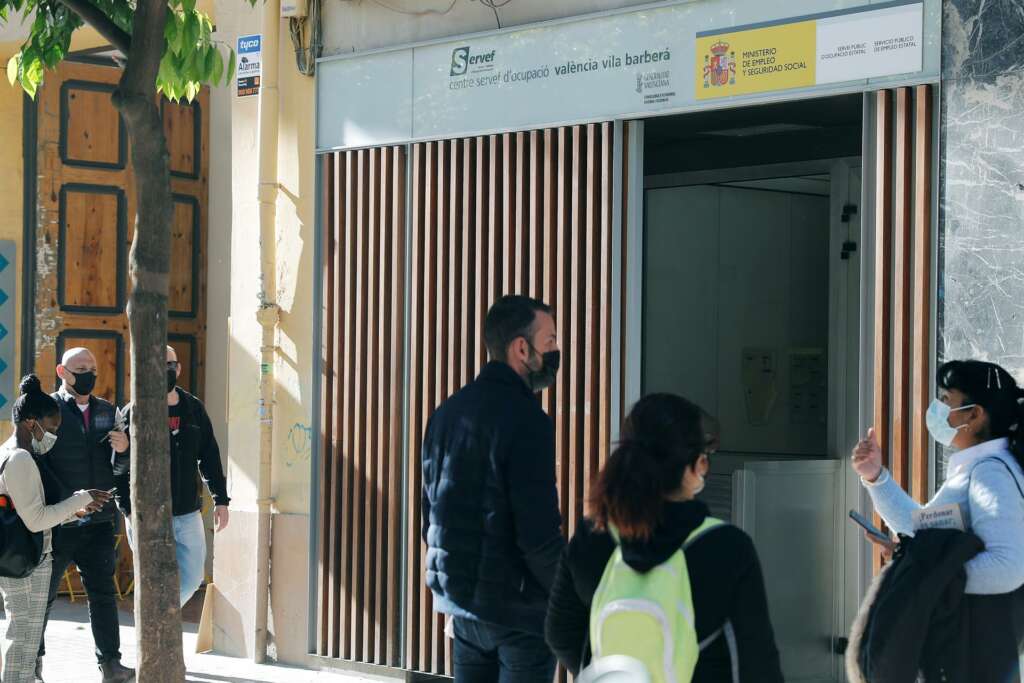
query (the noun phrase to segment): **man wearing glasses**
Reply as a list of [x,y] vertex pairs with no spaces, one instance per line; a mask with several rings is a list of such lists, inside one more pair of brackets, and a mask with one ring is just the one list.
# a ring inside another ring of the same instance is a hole
[[[215,502],[214,519],[217,532],[226,528],[229,520],[227,487],[218,447],[209,418],[202,401],[176,385],[182,371],[173,347],[167,346],[168,427],[170,434],[170,469],[173,523],[180,584],[180,602],[183,607],[202,583],[205,574],[206,538],[201,512],[202,502],[202,482],[206,483]],[[126,431],[111,432],[111,442],[114,452],[114,474],[117,487],[116,499],[128,522],[128,536],[134,547],[131,529],[130,470],[130,441]],[[130,405],[125,408],[124,426],[129,424]]]

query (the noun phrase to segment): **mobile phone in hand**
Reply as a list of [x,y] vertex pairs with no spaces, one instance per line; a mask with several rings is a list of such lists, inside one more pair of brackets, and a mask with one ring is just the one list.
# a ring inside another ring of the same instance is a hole
[[885,543],[892,543],[892,539],[876,527],[875,527],[871,521],[856,511],[851,509],[849,512],[850,519],[863,528],[871,536]]

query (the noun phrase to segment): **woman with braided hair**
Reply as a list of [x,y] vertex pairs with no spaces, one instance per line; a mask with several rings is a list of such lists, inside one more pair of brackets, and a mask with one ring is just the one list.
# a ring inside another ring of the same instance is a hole
[[931,501],[922,506],[901,489],[883,466],[882,449],[872,429],[853,451],[852,466],[871,496],[875,509],[893,532],[912,537],[915,532],[915,519],[927,512],[950,514],[984,543],[984,548],[964,565],[966,572],[965,594],[969,597],[972,634],[970,642],[973,681],[1019,681],[1018,654],[1024,641],[1024,434],[1024,391],[1005,369],[996,364],[974,360],[945,362],[937,371],[938,396],[927,410],[926,423],[933,440],[953,451],[948,460],[946,480]]

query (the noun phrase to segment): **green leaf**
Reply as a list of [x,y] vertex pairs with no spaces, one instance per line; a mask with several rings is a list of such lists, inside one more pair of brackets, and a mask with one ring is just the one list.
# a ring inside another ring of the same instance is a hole
[[7,75],[10,85],[14,85],[18,81],[21,55],[20,52],[12,56],[7,65]]
[[218,49],[215,45],[212,49],[212,53],[214,57],[214,63],[210,78],[210,83],[215,86],[219,84],[224,74],[224,66],[223,57]]
[[59,63],[63,60],[65,53],[60,45],[52,45],[46,50],[45,64],[47,68],[52,69],[56,68]]
[[183,11],[187,14],[194,14],[196,6],[196,0],[182,0],[182,7]]
[[205,83],[213,82],[213,74],[216,68],[217,54],[217,50],[215,46],[207,47],[204,61],[203,76],[200,80]]
[[200,30],[198,16],[194,13],[190,13],[186,15],[185,23],[186,37],[185,49],[194,51],[198,42]]
[[186,89],[186,97],[189,103],[190,103],[195,99],[198,94],[200,90],[200,85],[194,81],[187,84]]
[[178,22],[177,15],[169,11],[165,26],[164,35],[167,46],[173,50],[177,44],[178,36]]
[[234,77],[236,67],[236,63],[237,57],[234,49],[230,48],[229,49],[230,54],[227,72],[225,79],[225,84],[229,83]]
[[187,32],[185,26],[186,19],[183,15],[177,14],[175,19],[176,23],[176,38],[177,38],[174,51],[178,56],[185,52],[187,45]]

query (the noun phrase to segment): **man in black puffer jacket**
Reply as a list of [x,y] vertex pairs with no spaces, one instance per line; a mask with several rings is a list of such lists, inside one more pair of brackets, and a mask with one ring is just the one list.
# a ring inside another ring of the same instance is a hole
[[[61,389],[52,395],[61,408],[62,420],[55,444],[45,459],[49,477],[61,490],[61,499],[80,489],[110,490],[115,486],[108,435],[115,425],[115,410],[112,404],[93,395],[97,377],[97,361],[89,350],[79,347],[66,351],[56,372],[62,381]],[[121,664],[119,622],[114,574],[116,569],[115,529],[118,522],[116,509],[112,502],[82,522],[62,527],[54,537],[52,577],[46,613],[48,617],[66,569],[73,562],[78,566],[89,603],[90,620],[99,666],[105,683],[122,683],[134,679],[134,671]],[[37,669],[38,679],[46,643],[41,641]]]
[[527,297],[505,296],[492,306],[485,321],[484,338],[491,360],[475,380],[444,402],[430,418],[423,444],[422,534],[427,547],[426,580],[434,595],[434,609],[452,617],[454,634],[454,675],[459,683],[503,681],[507,683],[551,683],[555,660],[544,641],[544,620],[548,596],[564,543],[557,497],[553,426],[534,394],[552,384],[560,362],[554,321],[549,306]]

